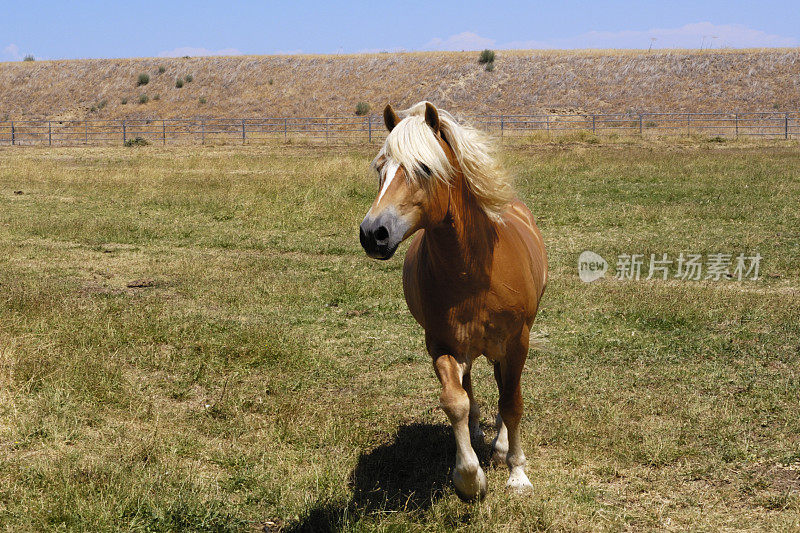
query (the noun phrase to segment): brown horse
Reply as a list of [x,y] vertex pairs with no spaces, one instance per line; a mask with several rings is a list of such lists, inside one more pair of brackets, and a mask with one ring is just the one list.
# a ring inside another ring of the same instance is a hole
[[425,330],[426,344],[442,387],[440,402],[454,429],[457,451],[453,480],[458,495],[465,499],[481,498],[486,494],[487,480],[471,445],[471,438],[484,439],[479,426],[479,407],[473,395],[470,374],[471,365],[478,356],[484,355],[494,364],[494,374],[499,390],[499,414],[497,418],[497,435],[493,442],[493,461],[511,468],[507,487],[520,492],[532,488],[524,470],[526,459],[520,443],[519,425],[523,409],[520,381],[529,346],[529,335],[547,280],[547,262],[542,237],[528,208],[514,196],[510,183],[491,155],[486,140],[477,130],[457,123],[451,115],[424,101],[407,110],[402,121],[388,105],[383,116],[390,135],[372,164],[379,177],[379,193],[360,227],[360,242],[370,258],[390,259],[401,241],[416,233],[405,259],[403,277],[405,298],[412,315]]

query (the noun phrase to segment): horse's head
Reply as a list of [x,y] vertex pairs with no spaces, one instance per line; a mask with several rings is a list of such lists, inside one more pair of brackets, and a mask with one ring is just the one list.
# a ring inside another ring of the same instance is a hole
[[410,115],[401,121],[389,104],[384,111],[384,121],[389,132],[385,143],[372,165],[378,176],[378,194],[360,226],[360,240],[363,248],[370,257],[383,260],[391,258],[400,243],[419,229],[439,223],[446,215],[448,207],[450,177],[456,164],[452,151],[442,136],[438,111],[429,102],[411,108]]

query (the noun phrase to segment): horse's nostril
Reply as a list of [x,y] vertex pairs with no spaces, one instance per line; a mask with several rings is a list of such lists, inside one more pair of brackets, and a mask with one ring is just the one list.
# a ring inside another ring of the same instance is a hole
[[377,241],[384,241],[388,239],[389,235],[388,229],[384,226],[380,226],[375,232],[375,237]]

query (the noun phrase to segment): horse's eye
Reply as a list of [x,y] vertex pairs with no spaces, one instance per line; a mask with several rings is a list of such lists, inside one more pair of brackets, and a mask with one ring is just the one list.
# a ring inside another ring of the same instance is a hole
[[429,167],[425,164],[423,163],[419,163],[420,168],[423,173],[427,176],[429,176],[431,175],[431,171]]

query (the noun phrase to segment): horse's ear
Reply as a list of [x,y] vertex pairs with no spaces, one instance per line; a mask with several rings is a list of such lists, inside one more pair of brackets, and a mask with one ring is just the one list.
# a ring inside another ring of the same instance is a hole
[[384,110],[383,114],[384,122],[388,131],[391,132],[400,120],[389,103]]
[[434,133],[439,133],[440,128],[440,124],[438,112],[434,106],[430,103],[426,102],[425,116],[425,120],[427,124],[431,127]]

